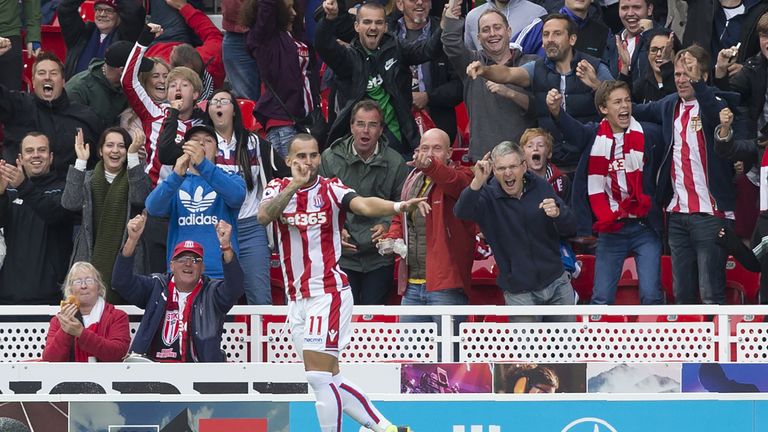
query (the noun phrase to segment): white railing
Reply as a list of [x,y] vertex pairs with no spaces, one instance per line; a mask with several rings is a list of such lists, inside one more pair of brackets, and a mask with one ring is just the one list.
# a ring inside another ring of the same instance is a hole
[[[705,362],[710,361],[768,361],[768,343],[755,343],[757,336],[768,334],[768,324],[762,324],[762,316],[768,315],[768,306],[758,305],[728,306],[704,305],[618,306],[577,305],[565,306],[355,306],[354,314],[362,318],[353,324],[353,344],[341,360],[350,362],[383,361],[432,362],[439,359],[483,362],[494,361],[667,361]],[[280,323],[288,313],[288,306],[235,306],[228,315],[251,317],[247,332],[239,337],[239,342],[246,344],[252,361],[297,361],[295,358],[276,360],[275,354],[291,352],[290,337],[280,331],[284,326]],[[454,333],[453,316],[573,316],[572,322],[535,324],[525,323],[474,322],[462,324],[458,334]],[[54,306],[0,306],[0,320],[8,321],[9,316],[51,316],[60,309]],[[365,321],[365,316],[402,316],[406,315],[425,316],[437,315],[441,317],[439,325],[373,321]],[[515,334],[526,340],[525,349],[529,356],[502,355],[514,351],[510,348]],[[646,317],[638,322],[593,322],[597,316],[621,316]],[[686,322],[682,316],[714,316],[715,321]],[[130,315],[142,315],[142,310],[132,306],[120,306]],[[0,351],[9,342],[0,335]],[[34,325],[47,330],[47,319]],[[424,357],[414,358],[408,353],[421,352]],[[370,354],[382,352],[392,353],[391,357]],[[0,321],[0,330],[13,324]],[[657,323],[653,316],[670,317]],[[566,338],[553,347],[553,341],[562,337]],[[15,319],[16,325],[25,319]],[[737,355],[732,356],[732,345]],[[458,346],[459,356],[454,355]]]

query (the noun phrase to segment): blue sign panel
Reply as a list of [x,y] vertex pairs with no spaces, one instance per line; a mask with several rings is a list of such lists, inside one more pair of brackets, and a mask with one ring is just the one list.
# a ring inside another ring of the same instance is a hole
[[[755,401],[562,401],[540,402],[518,401],[498,401],[494,402],[376,402],[376,406],[392,423],[411,426],[414,432],[636,432],[723,432],[755,432],[768,430],[755,425]],[[311,430],[319,430],[314,404],[306,402],[291,403],[290,414],[290,432],[305,432]],[[344,432],[368,432],[345,414],[343,426]],[[768,425],[768,401],[762,407],[763,425]]]

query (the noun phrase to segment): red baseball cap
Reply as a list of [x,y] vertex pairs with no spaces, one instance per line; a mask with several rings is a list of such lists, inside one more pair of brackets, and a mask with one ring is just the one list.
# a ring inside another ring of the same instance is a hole
[[118,9],[117,2],[116,0],[95,0],[94,5],[95,6],[102,4],[113,8],[116,10]]
[[172,255],[172,259],[174,259],[179,255],[184,252],[191,252],[196,254],[200,257],[203,257],[203,249],[202,245],[194,241],[190,240],[186,240],[178,243],[175,247]]

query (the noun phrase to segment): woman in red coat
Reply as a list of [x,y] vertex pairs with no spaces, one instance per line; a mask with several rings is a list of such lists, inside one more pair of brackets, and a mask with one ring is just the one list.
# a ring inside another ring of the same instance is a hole
[[64,282],[62,290],[65,298],[74,297],[74,303],[63,302],[60,312],[51,319],[43,355],[43,361],[67,361],[86,362],[90,361],[111,362],[121,361],[128,351],[130,340],[129,322],[127,314],[103,300],[106,290],[99,272],[89,262],[76,262],[72,266]]

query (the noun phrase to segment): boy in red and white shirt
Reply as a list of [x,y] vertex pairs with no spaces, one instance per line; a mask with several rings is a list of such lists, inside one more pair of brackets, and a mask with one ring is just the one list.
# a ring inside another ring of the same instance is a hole
[[375,197],[361,197],[337,179],[328,179],[317,175],[321,159],[318,144],[312,136],[299,133],[288,145],[286,162],[292,172],[292,177],[272,180],[264,191],[258,214],[258,220],[263,226],[275,221],[290,313],[288,317],[295,347],[304,362],[307,380],[315,395],[318,418],[322,432],[340,432],[343,411],[362,425],[376,432],[396,432],[406,430],[393,425],[379,413],[360,389],[339,373],[338,356],[349,342],[353,300],[347,277],[337,264],[342,252],[341,232],[347,211],[369,217],[381,217],[418,210],[425,214],[431,210],[423,197],[396,203]]
[[123,72],[121,80],[124,91],[130,105],[141,121],[144,132],[147,138],[146,147],[148,162],[146,169],[154,187],[165,179],[172,171],[172,165],[164,165],[160,162],[157,143],[161,132],[163,122],[168,114],[169,105],[178,111],[178,126],[177,130],[178,142],[182,141],[187,129],[202,123],[204,113],[194,105],[202,90],[202,83],[198,75],[190,69],[185,67],[176,67],[169,72],[166,82],[169,104],[159,104],[152,99],[140,83],[138,77],[139,67],[149,44],[163,31],[161,27],[155,24],[147,24],[131,52]]

